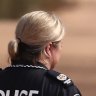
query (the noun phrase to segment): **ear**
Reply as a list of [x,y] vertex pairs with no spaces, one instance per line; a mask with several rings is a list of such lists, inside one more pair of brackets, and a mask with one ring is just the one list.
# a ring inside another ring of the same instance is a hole
[[51,57],[52,55],[52,43],[50,43],[52,42],[48,43],[44,50],[45,54],[47,57]]

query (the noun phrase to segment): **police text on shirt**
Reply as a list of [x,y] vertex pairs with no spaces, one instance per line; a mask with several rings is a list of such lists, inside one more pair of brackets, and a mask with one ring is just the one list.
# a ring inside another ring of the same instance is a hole
[[[39,91],[35,90],[29,90],[31,91],[24,90],[18,91],[20,90],[16,90],[15,89],[14,94],[13,96],[25,96],[23,95],[28,96],[32,96],[39,93]],[[6,92],[5,92],[2,90],[0,90],[0,96],[11,96],[10,93],[11,95],[11,91],[10,90],[6,90]]]

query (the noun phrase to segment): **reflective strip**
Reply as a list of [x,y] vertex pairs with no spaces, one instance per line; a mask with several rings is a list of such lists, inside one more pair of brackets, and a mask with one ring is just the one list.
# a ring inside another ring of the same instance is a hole
[[48,70],[46,68],[39,66],[27,65],[12,65],[9,67],[21,67],[28,68],[26,67],[31,68],[41,69]]

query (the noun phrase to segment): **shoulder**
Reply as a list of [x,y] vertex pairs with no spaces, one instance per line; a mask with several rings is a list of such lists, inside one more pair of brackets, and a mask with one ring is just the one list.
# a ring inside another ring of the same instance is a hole
[[[47,72],[47,76],[56,83],[58,83],[61,89],[60,92],[61,90],[65,92],[66,90],[67,94],[70,94],[67,96],[81,96],[81,94],[79,90],[74,84],[72,80],[64,74],[58,72],[53,70],[50,70]],[[64,96],[66,95],[61,95]],[[65,93],[64,92],[64,94],[65,94]]]
[[48,70],[47,75],[50,79],[54,79],[53,80],[58,82],[62,84],[63,85],[65,86],[63,87],[67,87],[73,85],[73,83],[71,79],[64,74],[58,72],[53,70]]

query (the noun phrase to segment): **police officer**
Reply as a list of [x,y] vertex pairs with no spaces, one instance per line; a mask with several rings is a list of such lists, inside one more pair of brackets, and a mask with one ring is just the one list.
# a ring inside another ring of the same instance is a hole
[[55,71],[53,71],[53,69],[58,62],[60,57],[61,50],[62,44],[62,39],[64,35],[64,30],[63,26],[58,18],[53,14],[48,13],[43,11],[33,11],[35,12],[28,13],[21,17],[21,18],[17,26],[15,34],[16,35],[16,39],[10,42],[8,46],[8,53],[9,51],[11,65],[0,72],[0,96],[81,96],[80,92],[76,86],[74,84],[70,78],[69,78],[65,75]]

